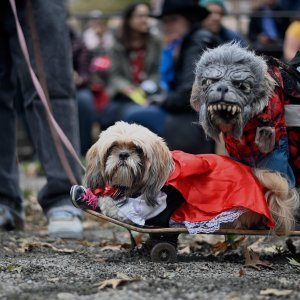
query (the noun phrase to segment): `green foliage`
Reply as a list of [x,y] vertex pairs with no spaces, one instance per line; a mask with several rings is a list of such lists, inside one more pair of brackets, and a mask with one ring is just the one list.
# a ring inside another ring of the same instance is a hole
[[[76,1],[71,1],[71,3],[69,3],[69,8],[71,13],[85,13],[94,10],[99,10],[105,13],[118,12],[123,10],[127,5],[131,3],[137,2],[139,1],[131,0],[109,0],[111,1],[103,0],[80,0]],[[149,1],[141,1],[144,2],[149,3]]]

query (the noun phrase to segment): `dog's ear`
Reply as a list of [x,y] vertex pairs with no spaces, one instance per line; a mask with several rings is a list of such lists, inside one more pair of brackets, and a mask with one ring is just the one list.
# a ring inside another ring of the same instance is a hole
[[196,78],[193,84],[192,89],[190,100],[191,107],[196,111],[199,112],[200,110],[200,97],[199,99],[200,94],[200,90],[197,82],[197,78]]
[[149,174],[147,182],[144,193],[146,200],[149,205],[155,206],[156,202],[156,198],[159,192],[164,185],[171,173],[174,169],[174,164],[171,153],[169,149],[165,143],[161,137],[160,142],[153,144],[153,150],[155,154],[150,166],[149,170]]
[[91,147],[87,153],[86,158],[86,172],[83,179],[83,183],[84,185],[92,190],[99,187],[104,188],[105,184],[102,174],[100,162],[100,158],[98,154],[97,147],[98,142]]

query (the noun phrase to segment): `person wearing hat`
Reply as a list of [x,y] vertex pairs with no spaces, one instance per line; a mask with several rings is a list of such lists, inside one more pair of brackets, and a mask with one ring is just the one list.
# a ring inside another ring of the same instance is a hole
[[206,8],[210,13],[208,17],[203,20],[202,26],[210,32],[218,37],[220,43],[224,43],[232,41],[240,42],[243,47],[248,46],[245,40],[240,33],[227,28],[222,25],[222,21],[223,17],[226,12],[226,8],[225,5],[224,0],[199,0],[199,4]]
[[194,77],[194,66],[203,51],[208,47],[214,47],[218,45],[212,34],[201,28],[201,21],[207,17],[209,13],[204,7],[199,6],[198,1],[188,0],[165,0],[158,3],[153,12],[153,16],[161,20],[165,37],[165,44],[161,55],[160,74],[160,86],[163,91],[161,94],[148,97],[149,105],[146,107],[130,107],[125,113],[123,119],[128,122],[138,123],[148,128],[164,138],[171,149],[177,149],[192,153],[209,153],[214,152],[214,145],[211,140],[207,140],[204,133],[200,127],[192,124],[197,121],[197,116],[192,110],[189,103]]

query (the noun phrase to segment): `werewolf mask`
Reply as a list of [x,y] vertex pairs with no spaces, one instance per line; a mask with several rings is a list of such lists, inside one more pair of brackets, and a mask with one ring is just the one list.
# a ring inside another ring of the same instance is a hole
[[218,141],[220,132],[232,136],[237,139],[242,135],[244,127],[248,120],[262,112],[264,108],[268,105],[268,99],[274,90],[275,82],[267,73],[267,65],[264,59],[256,55],[250,51],[240,47],[238,43],[232,43],[223,45],[211,50],[205,51],[196,65],[195,76],[191,98],[191,105],[195,110],[199,112],[199,122],[208,136]]

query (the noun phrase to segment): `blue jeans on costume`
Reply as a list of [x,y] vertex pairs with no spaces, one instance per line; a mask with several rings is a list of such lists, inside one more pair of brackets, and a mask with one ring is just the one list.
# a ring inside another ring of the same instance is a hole
[[287,138],[283,138],[279,140],[279,146],[263,159],[262,160],[258,162],[257,167],[259,168],[273,170],[277,171],[284,175],[288,181],[290,187],[295,187],[296,182],[295,179],[293,171],[288,161],[289,157],[288,139]]

